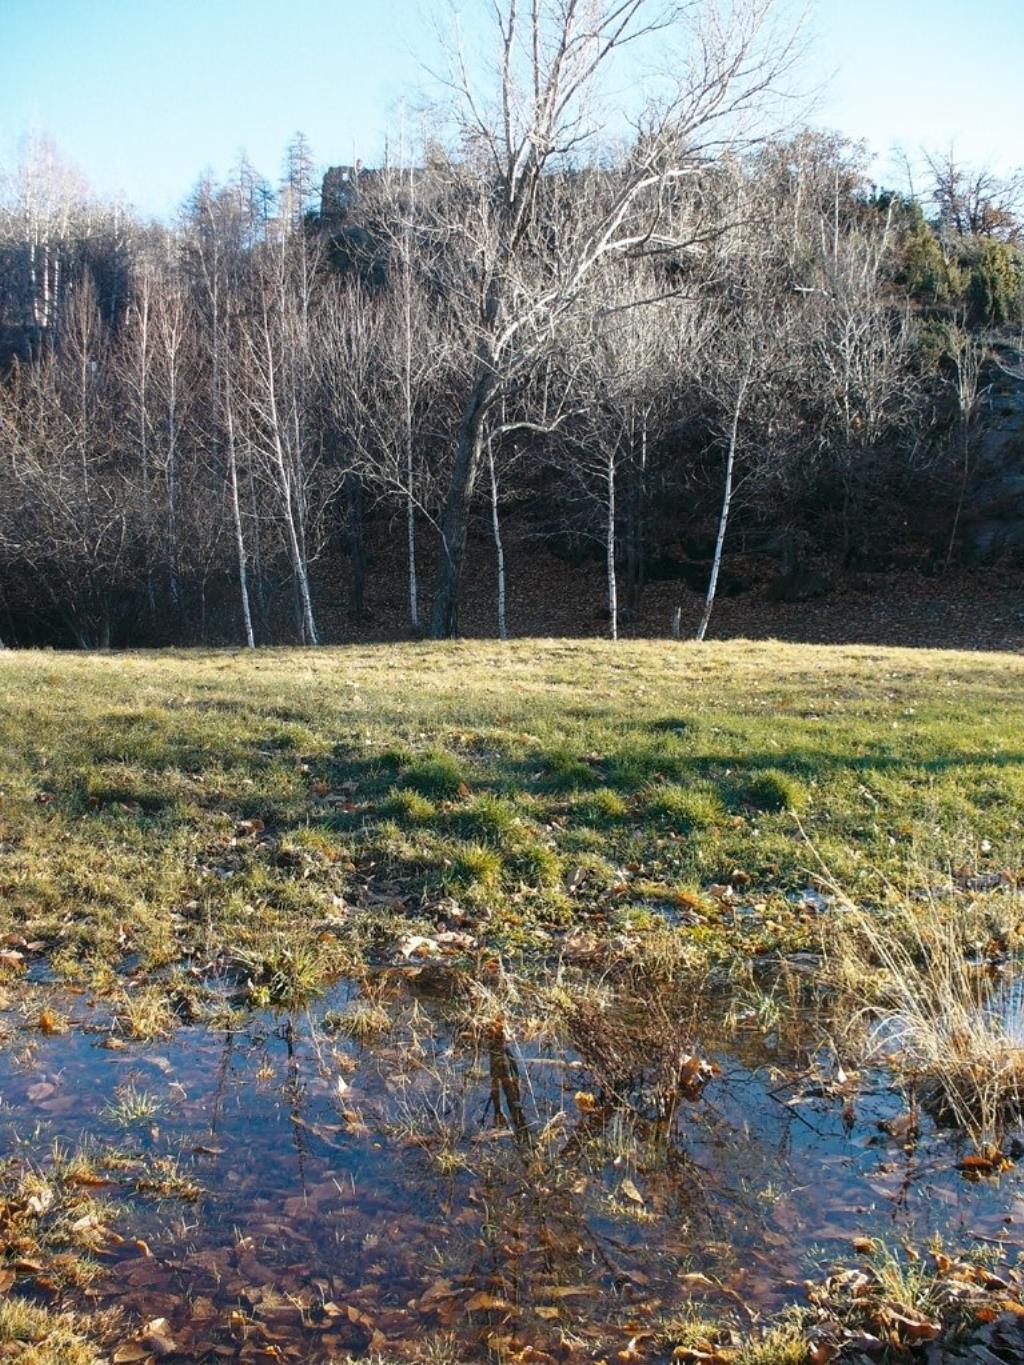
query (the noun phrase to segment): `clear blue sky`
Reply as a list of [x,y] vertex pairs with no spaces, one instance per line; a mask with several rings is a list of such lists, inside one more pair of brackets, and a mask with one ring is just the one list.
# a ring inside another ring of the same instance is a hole
[[[307,133],[318,162],[376,161],[402,95],[426,83],[421,64],[435,52],[423,14],[439,0],[0,0],[0,162],[10,161],[18,136],[31,128],[52,135],[61,151],[103,192],[121,191],[144,212],[172,212],[206,165],[224,175],[243,147],[260,170],[276,181],[285,142],[297,128]],[[878,173],[885,180],[888,149],[898,140],[911,151],[956,142],[965,158],[991,161],[1004,170],[1024,162],[1024,0],[815,0],[807,83],[830,78],[815,121],[868,141],[879,158]],[[485,0],[460,0],[465,11],[479,10]]]

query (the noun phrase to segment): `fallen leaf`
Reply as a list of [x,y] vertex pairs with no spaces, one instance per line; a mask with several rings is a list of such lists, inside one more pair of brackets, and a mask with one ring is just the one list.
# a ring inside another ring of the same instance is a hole
[[626,1198],[639,1205],[644,1205],[645,1201],[644,1197],[633,1181],[627,1177],[620,1184],[620,1191]]
[[514,1306],[503,1298],[485,1291],[479,1291],[467,1301],[465,1307],[467,1311],[502,1310],[510,1309]]
[[716,1289],[720,1287],[711,1279],[705,1274],[698,1272],[683,1273],[679,1278],[682,1282],[693,1287]]
[[113,1365],[129,1365],[150,1359],[152,1354],[147,1348],[137,1341],[131,1341],[123,1344],[114,1351],[112,1358]]

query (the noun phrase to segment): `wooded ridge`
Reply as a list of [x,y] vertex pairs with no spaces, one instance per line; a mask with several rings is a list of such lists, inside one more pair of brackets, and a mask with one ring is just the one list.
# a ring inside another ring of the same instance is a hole
[[[635,629],[651,582],[678,582],[705,600],[678,628],[705,633],[719,594],[755,587],[784,602],[819,598],[858,574],[897,570],[937,577],[993,563],[1012,573],[1024,549],[1024,264],[1020,183],[937,156],[917,198],[872,184],[865,149],[831,133],[783,128],[778,109],[797,51],[765,0],[737,4],[725,30],[709,8],[683,30],[650,0],[594,5],[539,3],[526,16],[509,0],[496,7],[493,64],[480,75],[453,61],[450,102],[413,148],[385,167],[332,167],[321,180],[305,138],[294,138],[275,188],[244,161],[224,184],[201,178],[174,225],[153,224],[94,197],[46,140],[28,141],[0,196],[0,636],[6,644],[315,643],[363,634],[377,574],[400,577],[404,608],[386,632],[457,635],[467,559],[493,583],[492,632],[519,632],[508,581],[536,559],[603,580],[603,622],[588,616],[582,629]],[[604,95],[608,74],[671,41],[680,55],[650,87],[628,135]]]

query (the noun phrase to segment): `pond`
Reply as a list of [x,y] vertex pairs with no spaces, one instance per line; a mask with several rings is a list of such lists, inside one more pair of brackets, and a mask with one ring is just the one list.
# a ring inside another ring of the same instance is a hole
[[[7,1012],[8,1044],[0,1055],[0,1151],[14,1166],[27,1161],[46,1169],[53,1148],[89,1154],[111,1231],[98,1250],[105,1272],[89,1292],[102,1304],[119,1304],[144,1323],[162,1319],[157,1354],[172,1360],[323,1360],[371,1351],[395,1357],[431,1338],[470,1354],[495,1349],[563,1359],[570,1341],[590,1355],[644,1343],[645,1359],[671,1358],[663,1325],[698,1300],[742,1326],[804,1298],[804,1282],[854,1258],[859,1239],[876,1238],[893,1248],[939,1236],[949,1244],[1024,1245],[1024,1193],[1016,1167],[990,1179],[965,1179],[957,1137],[907,1105],[885,1071],[846,1076],[827,1055],[800,1039],[708,1025],[667,1105],[654,1067],[612,1087],[590,1036],[557,1044],[540,1028],[468,1027],[430,977],[392,970],[367,989],[342,981],[313,1006],[290,1012],[225,1012],[224,1026],[181,1026],[170,1039],[136,1043],[115,1037],[103,1001],[46,987],[40,998],[67,1019],[66,1032],[40,1031],[37,1013]],[[19,1274],[19,1292],[40,1293],[31,1266]]]

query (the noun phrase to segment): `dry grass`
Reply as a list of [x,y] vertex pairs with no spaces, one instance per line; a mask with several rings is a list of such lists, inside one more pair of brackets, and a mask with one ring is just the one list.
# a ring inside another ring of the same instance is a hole
[[850,1030],[859,1034],[868,1056],[894,1065],[923,1092],[924,1101],[968,1130],[981,1149],[997,1143],[1003,1123],[1017,1120],[1024,1111],[1024,976],[1014,935],[1024,906],[1017,890],[1008,888],[995,902],[932,897],[919,903],[901,901],[873,913],[849,908],[829,933],[829,973],[857,1007]]

